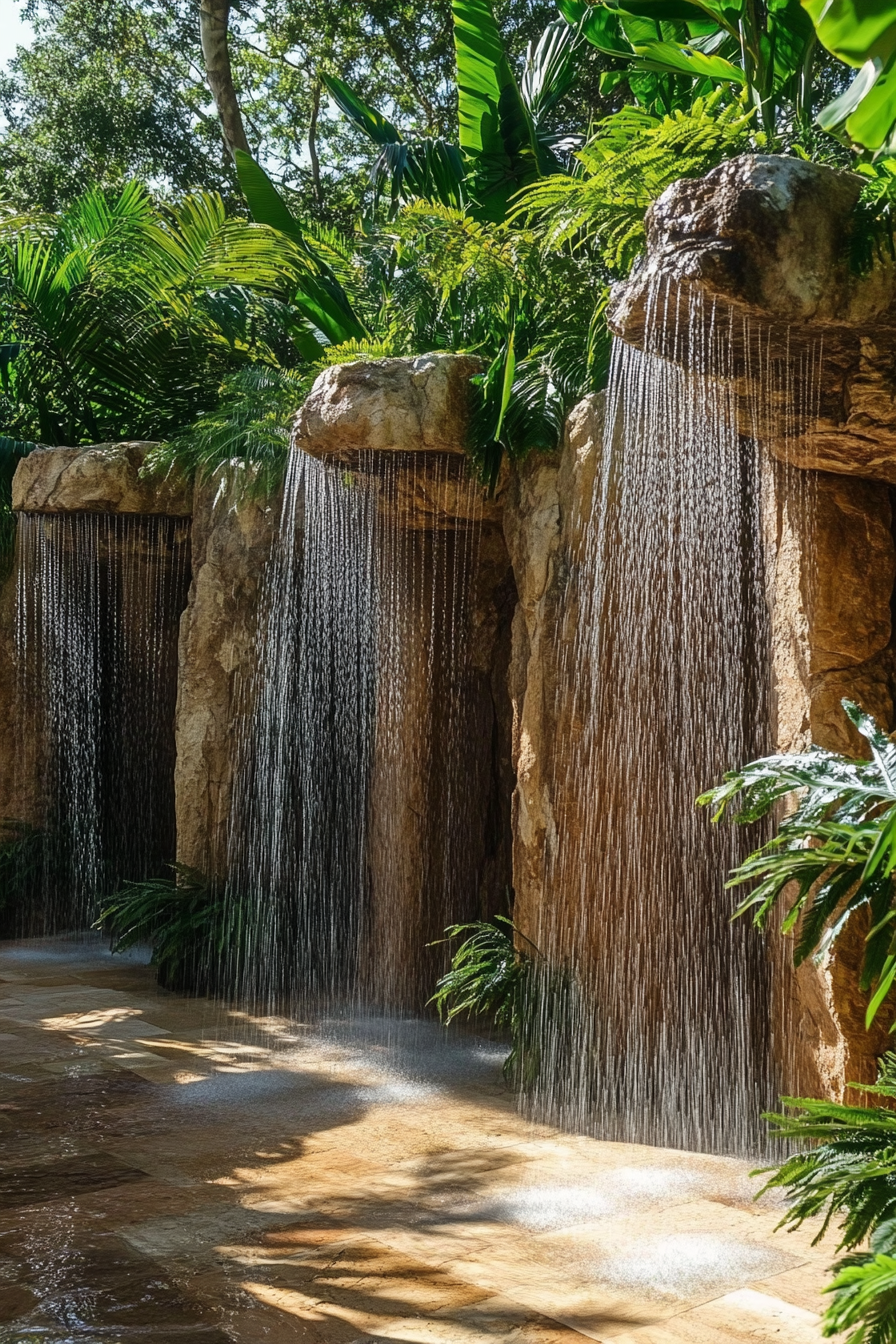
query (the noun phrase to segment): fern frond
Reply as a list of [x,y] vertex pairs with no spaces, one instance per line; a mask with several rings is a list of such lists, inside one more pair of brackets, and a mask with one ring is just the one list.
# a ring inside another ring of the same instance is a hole
[[658,119],[635,107],[627,107],[601,122],[594,136],[576,155],[581,170],[573,177],[557,175],[541,179],[519,194],[511,222],[526,222],[536,229],[546,252],[594,245],[613,274],[626,274],[645,244],[644,217],[647,209],[674,180],[702,175],[722,161],[748,148],[753,114],[744,114],[739,104],[724,102],[725,92],[720,89],[705,99],[698,98],[688,111],[678,110]]

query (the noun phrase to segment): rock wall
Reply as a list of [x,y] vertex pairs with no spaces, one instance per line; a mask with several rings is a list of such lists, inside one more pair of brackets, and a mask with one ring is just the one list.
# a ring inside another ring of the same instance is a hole
[[[896,568],[890,491],[885,484],[841,475],[796,471],[772,465],[766,503],[766,550],[772,618],[775,740],[781,751],[802,751],[811,743],[854,756],[866,755],[866,744],[843,713],[841,699],[852,698],[888,729],[894,728],[894,651],[891,609]],[[780,961],[776,982],[788,1058],[782,1061],[791,1092],[844,1099],[848,1082],[873,1082],[877,1058],[892,1045],[885,1012],[868,1031],[864,1022],[867,997],[856,987],[866,929],[858,915],[831,955],[820,966],[810,962],[793,971],[790,940],[773,939],[773,955]]]
[[[516,782],[512,812],[515,921],[523,933],[538,945],[544,923],[560,919],[574,923],[574,896],[545,887],[560,835],[574,837],[582,827],[584,797],[569,794],[564,767],[576,725],[572,718],[575,665],[570,655],[577,622],[580,574],[577,558],[583,530],[591,518],[595,476],[600,458],[604,405],[603,396],[590,396],[574,408],[568,419],[562,449],[553,455],[534,454],[513,469],[504,494],[504,530],[519,593],[508,678],[512,715],[512,750]],[[553,946],[564,940],[551,937]]]
[[177,757],[174,781],[177,822],[177,861],[213,877],[226,875],[233,783],[242,733],[251,709],[251,695],[257,663],[259,603],[263,574],[279,519],[280,501],[234,503],[225,478],[218,476],[196,487],[192,542],[192,581],[180,633],[178,694],[175,726]]
[[[765,496],[765,551],[772,638],[774,739],[783,750],[804,750],[811,741],[834,750],[859,754],[865,746],[842,712],[843,696],[856,700],[890,730],[894,727],[894,646],[891,615],[895,566],[889,485],[896,481],[896,267],[888,257],[857,265],[852,215],[861,185],[859,178],[784,157],[749,155],[722,165],[702,178],[673,184],[647,213],[647,258],[630,280],[615,290],[610,325],[626,341],[686,362],[689,352],[675,343],[676,318],[716,323],[723,336],[738,395],[742,432],[761,436],[767,456]],[[870,1081],[888,1041],[885,1030],[864,1028],[865,997],[855,989],[864,933],[857,919],[825,966],[789,970],[787,949],[774,945],[781,1039],[790,1037],[782,1062],[793,1090],[842,1097],[848,1081]]]

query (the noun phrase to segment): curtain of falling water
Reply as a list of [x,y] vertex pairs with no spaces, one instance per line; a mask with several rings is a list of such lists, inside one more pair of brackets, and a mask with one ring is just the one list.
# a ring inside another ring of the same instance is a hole
[[483,740],[476,730],[477,703],[470,666],[471,592],[480,546],[480,494],[462,459],[424,454],[396,454],[366,461],[365,468],[377,488],[377,675],[375,742],[368,812],[368,887],[359,995],[366,1002],[390,1008],[421,1008],[445,965],[444,930],[449,924],[482,916],[482,846],[477,841],[487,803],[482,783]]
[[189,582],[189,520],[155,516],[86,514],[37,515],[19,514],[17,628],[23,777],[39,777],[46,806],[44,844],[43,909],[32,913],[31,931],[89,927],[103,897],[118,889],[123,881],[166,875],[175,854],[173,778],[178,625]]
[[[246,922],[241,951],[223,968],[224,984],[246,1002],[274,1007],[288,1000],[318,1007],[338,1003],[404,1005],[432,983],[426,946],[454,918],[477,913],[478,890],[465,845],[465,798],[460,779],[469,578],[478,535],[476,486],[443,459],[407,454],[358,454],[350,464],[324,464],[294,451],[289,464],[280,531],[266,574],[259,671],[245,719],[228,864],[228,909]],[[451,508],[468,519],[455,528]]]
[[243,911],[244,938],[227,937],[231,963],[224,968],[224,984],[246,1002],[274,1006],[300,982],[312,999],[342,993],[353,978],[359,934],[364,871],[365,818],[364,807],[371,758],[374,672],[373,543],[375,500],[368,490],[354,487],[344,468],[330,470],[294,451],[289,461],[280,529],[266,573],[259,677],[237,776],[228,868],[228,905],[232,912]]
[[[535,1112],[608,1138],[718,1151],[750,1151],[759,1141],[761,1110],[776,1099],[770,1032],[769,969],[762,940],[746,922],[730,923],[734,897],[722,888],[727,871],[759,840],[728,826],[713,827],[694,797],[728,770],[766,750],[768,744],[768,633],[761,545],[761,453],[754,439],[741,435],[729,359],[734,333],[695,297],[679,311],[680,329],[670,332],[662,291],[647,331],[647,352],[615,344],[599,482],[576,564],[581,606],[561,687],[572,732],[562,791],[589,800],[580,832],[560,835],[546,875],[546,910],[532,935],[552,965],[565,968],[542,998],[544,1056],[532,1099]],[[653,331],[663,342],[664,358],[650,349]]]

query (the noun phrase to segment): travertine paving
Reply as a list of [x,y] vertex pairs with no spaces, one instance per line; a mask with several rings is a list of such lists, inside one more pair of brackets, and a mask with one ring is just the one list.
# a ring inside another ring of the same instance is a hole
[[584,1338],[621,1344],[817,1344],[819,1292],[834,1248],[811,1248],[811,1233],[775,1233],[779,1208],[754,1201],[748,1163],[585,1139],[522,1121],[500,1080],[499,1052],[483,1043],[450,1044],[433,1024],[362,1022],[318,1026],[255,1018],[159,991],[149,967],[110,956],[100,942],[58,941],[0,944],[0,1344],[87,1344],[150,1339],[155,1344],[397,1340],[426,1344],[503,1340],[529,1344],[571,1344]]

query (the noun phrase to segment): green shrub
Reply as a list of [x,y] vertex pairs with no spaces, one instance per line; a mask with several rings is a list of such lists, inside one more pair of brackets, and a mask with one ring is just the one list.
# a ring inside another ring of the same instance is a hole
[[221,987],[225,965],[245,943],[246,923],[246,903],[227,894],[223,882],[209,878],[187,865],[175,864],[175,879],[150,879],[139,882],[126,882],[100,913],[94,927],[102,927],[112,935],[112,951],[123,951],[144,943],[152,946],[152,964],[158,968],[159,983],[179,991],[208,992]]
[[22,821],[4,820],[0,825],[0,916],[0,936],[14,937],[31,931],[32,920],[35,915],[43,887],[45,836],[42,830]]

